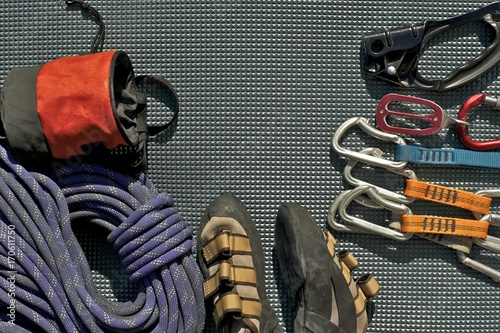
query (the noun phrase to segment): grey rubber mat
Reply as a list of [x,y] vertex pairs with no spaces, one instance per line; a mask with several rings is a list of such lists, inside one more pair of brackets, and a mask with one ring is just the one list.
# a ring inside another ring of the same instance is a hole
[[[292,332],[292,303],[285,294],[273,253],[275,217],[280,203],[294,201],[307,207],[321,226],[325,225],[329,205],[341,191],[349,188],[341,176],[345,162],[330,149],[331,136],[340,124],[351,117],[363,115],[374,124],[374,112],[379,99],[389,91],[410,94],[435,100],[453,117],[468,96],[482,92],[500,96],[500,71],[496,68],[476,82],[458,90],[446,93],[407,91],[363,75],[360,69],[361,38],[366,32],[455,16],[484,6],[488,1],[226,1],[92,0],[91,4],[103,14],[107,28],[105,49],[119,49],[129,53],[137,74],[160,74],[168,78],[178,91],[181,104],[179,120],[174,135],[160,135],[149,142],[150,176],[157,187],[172,194],[181,213],[195,229],[204,209],[213,198],[225,192],[233,192],[246,204],[261,233],[266,255],[266,280],[269,296],[287,332]],[[369,303],[370,332],[500,332],[500,285],[489,278],[462,265],[453,250],[415,237],[403,243],[372,235],[335,233],[341,248],[350,249],[360,261],[360,272],[372,272],[383,288],[378,297]],[[0,79],[2,83],[11,67],[40,64],[58,57],[88,52],[97,25],[79,10],[67,10],[58,0],[28,1],[1,0],[0,5]],[[435,40],[421,61],[421,70],[428,78],[440,78],[479,53],[494,36],[484,25],[472,24],[452,31]],[[472,191],[500,187],[499,171],[462,168],[412,166],[419,179]],[[117,256],[98,257],[99,240],[95,242],[84,231],[79,235],[96,272],[95,277],[106,296],[121,300],[134,292],[134,285],[127,286]],[[463,148],[454,129],[445,129],[436,135],[425,138],[408,138],[409,142],[428,147]],[[475,121],[471,136],[492,139],[499,136],[500,113],[486,112]],[[353,129],[343,144],[357,149],[377,145],[389,157],[394,155],[394,147],[377,141]],[[405,182],[395,175],[359,168],[360,176],[401,192]],[[416,203],[411,209],[433,215],[456,214],[467,218],[470,214],[436,205]],[[472,256],[500,269],[500,257],[475,247]],[[150,122],[160,122],[163,118],[161,107],[151,102]],[[366,213],[366,219],[382,221],[388,217],[379,211]],[[492,212],[500,213],[500,204],[494,201]]]

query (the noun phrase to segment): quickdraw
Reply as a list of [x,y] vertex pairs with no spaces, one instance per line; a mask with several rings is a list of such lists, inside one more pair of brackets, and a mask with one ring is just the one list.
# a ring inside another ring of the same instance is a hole
[[[385,208],[403,215],[401,230],[416,233],[433,233],[472,237],[485,238],[488,230],[487,225],[483,225],[480,231],[475,230],[478,224],[475,220],[460,219],[444,217],[414,215],[406,205],[417,199],[435,202],[446,205],[461,208],[477,214],[489,214],[492,198],[453,188],[429,183],[418,180],[416,174],[407,168],[403,174],[411,175],[406,179],[406,186],[403,195],[394,192],[354,178],[351,171],[359,161],[350,160],[344,169],[344,175],[347,182],[355,187],[354,192],[349,195],[350,200],[344,197],[338,203],[334,203],[330,209],[329,222],[332,228],[347,231],[335,221],[334,212],[339,211],[342,218],[357,226],[363,226],[373,232],[395,239],[399,239],[403,236],[399,233],[384,227],[382,232],[380,228],[371,226],[367,227],[364,222],[346,215],[345,210],[350,201],[354,200],[363,205],[374,208]],[[377,150],[371,150],[367,147],[363,152],[371,155],[378,154]],[[368,194],[370,199],[360,195]]]
[[[414,172],[404,166],[398,169],[393,168],[391,161],[382,158],[382,151],[378,148],[369,147],[358,151],[349,151],[340,146],[339,142],[346,130],[342,128],[332,136],[332,146],[336,153],[339,146],[343,150],[341,156],[349,158],[344,171],[345,180],[355,188],[341,192],[331,205],[328,214],[328,227],[334,230],[345,232],[376,234],[399,241],[406,241],[414,235],[424,238],[456,250],[460,262],[492,278],[496,281],[500,281],[500,272],[467,256],[471,252],[474,244],[491,251],[500,253],[500,239],[488,234],[490,225],[500,225],[500,217],[490,213],[492,197],[500,196],[500,190],[485,190],[474,193],[420,181]],[[404,193],[400,194],[395,192],[355,178],[352,174],[352,170],[359,161],[375,167],[380,167],[389,171],[407,178]],[[407,205],[416,199],[430,201],[461,208],[469,211],[476,216],[477,220],[472,219],[426,215],[415,215]],[[390,221],[387,227],[348,213],[348,208],[353,201],[361,205],[373,209],[385,209],[392,212],[394,219]],[[375,133],[377,139],[381,135],[369,128],[366,118],[363,122],[363,130],[368,133]],[[360,122],[359,118],[353,118],[344,123],[352,125]],[[398,150],[405,147],[411,147],[405,144],[398,144]],[[390,139],[394,142],[400,142],[397,136]],[[359,154],[366,154],[363,158],[358,159]],[[381,165],[383,160],[387,161],[386,166]]]

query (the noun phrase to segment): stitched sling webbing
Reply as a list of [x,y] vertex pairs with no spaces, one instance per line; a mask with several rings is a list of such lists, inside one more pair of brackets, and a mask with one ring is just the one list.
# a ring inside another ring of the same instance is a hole
[[482,214],[488,214],[489,212],[492,199],[488,197],[477,195],[473,193],[465,191],[429,183],[413,179],[407,179],[404,194],[406,196],[436,202],[461,208]]
[[[0,241],[0,332],[202,332],[205,320],[205,314],[202,289],[202,275],[192,255],[193,246],[191,228],[180,217],[169,195],[158,193],[145,175],[132,178],[104,168],[85,164],[74,168],[60,169],[53,179],[38,173],[31,173],[14,162],[4,149],[0,147],[0,235],[12,235],[12,238],[2,237]],[[139,291],[135,299],[125,302],[113,302],[102,296],[92,281],[90,267],[71,228],[71,221],[84,221],[90,228],[96,224],[109,230],[108,241],[113,244],[126,267],[131,280],[137,281]],[[15,321],[10,322],[8,306],[15,296]],[[10,279],[15,277],[15,294],[9,294]]]
[[488,233],[489,223],[482,221],[456,218],[421,215],[403,215],[402,218],[401,228],[402,232],[420,233],[441,234],[459,236],[474,237],[483,239],[487,237]]

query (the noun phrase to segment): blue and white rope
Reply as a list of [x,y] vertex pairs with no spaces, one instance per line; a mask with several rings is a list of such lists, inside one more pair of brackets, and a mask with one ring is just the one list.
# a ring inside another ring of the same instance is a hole
[[[50,178],[42,174],[30,172],[15,162],[5,150],[0,147],[0,320],[0,332],[202,332],[205,321],[205,313],[202,286],[203,277],[193,256],[192,230],[179,215],[171,196],[157,192],[145,174],[133,178],[99,166],[85,164],[72,168],[61,168]],[[118,252],[132,281],[137,281],[139,292],[132,301],[114,302],[101,295],[92,280],[90,267],[71,227],[71,221],[87,222],[89,228],[97,224],[109,230],[108,240]]]

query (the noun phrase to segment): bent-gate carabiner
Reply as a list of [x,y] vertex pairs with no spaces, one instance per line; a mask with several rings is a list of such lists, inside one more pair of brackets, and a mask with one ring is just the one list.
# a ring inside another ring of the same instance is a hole
[[350,191],[338,204],[338,213],[342,220],[358,228],[365,229],[365,233],[377,234],[389,238],[400,241],[405,241],[409,239],[413,236],[413,233],[405,233],[386,227],[365,220],[348,214],[347,209],[350,203],[363,194],[367,194],[370,198],[374,202],[384,208],[401,215],[411,215],[412,213],[410,209],[406,206],[386,199],[380,196],[374,187],[367,185],[361,185]]
[[[478,195],[491,198],[496,198],[500,197],[500,188],[495,188],[497,189],[484,189],[476,191],[475,194]],[[498,214],[488,214],[489,216],[488,222],[493,225],[500,226],[500,215]],[[475,217],[479,220],[482,219],[483,215],[477,212],[472,212]]]
[[[366,233],[371,234],[372,232],[368,229],[352,225],[341,223],[337,221],[337,217],[340,203],[345,201],[347,199],[351,200],[350,197],[352,190],[345,190],[339,194],[331,204],[328,212],[327,225],[333,230],[344,232],[355,233]],[[375,209],[382,209],[383,207],[377,204],[370,200],[360,196],[357,202],[367,207]]]
[[[414,201],[415,198],[406,196],[378,186],[356,178],[352,174],[352,170],[359,162],[356,160],[349,160],[344,169],[344,177],[347,182],[351,185],[355,187],[363,185],[370,185],[378,190],[378,194],[397,203],[408,204]],[[405,177],[409,179],[417,179],[415,172],[409,169],[393,170],[387,169],[392,173]],[[363,153],[381,158],[382,158],[382,151],[378,148],[370,147],[362,150],[359,152]],[[366,205],[366,202],[362,203]],[[358,201],[357,199],[354,200]]]
[[390,161],[386,159],[374,156],[372,156],[356,151],[348,150],[340,145],[340,141],[343,136],[348,130],[356,125],[366,133],[377,139],[390,142],[394,142],[398,145],[406,145],[405,141],[400,137],[394,134],[386,133],[371,126],[366,118],[362,117],[354,117],[349,119],[339,126],[334,134],[333,134],[331,142],[333,148],[335,152],[344,157],[356,160],[367,164],[384,168],[391,170],[399,170],[404,168],[408,163],[404,161]]
[[464,252],[457,250],[456,252],[460,262],[465,265],[485,275],[490,277],[496,282],[500,282],[500,273],[499,271],[467,256]]

